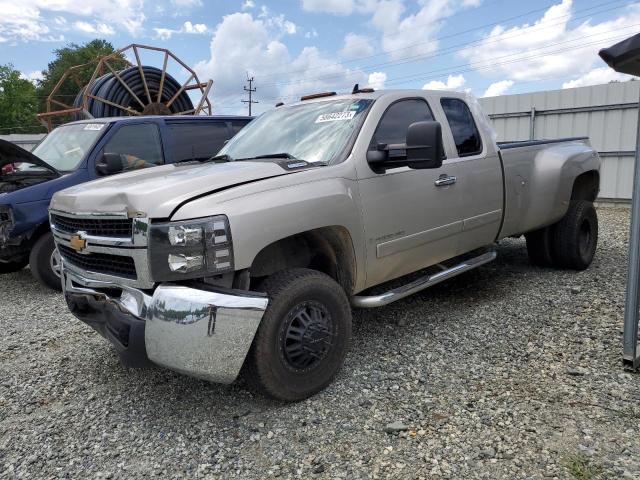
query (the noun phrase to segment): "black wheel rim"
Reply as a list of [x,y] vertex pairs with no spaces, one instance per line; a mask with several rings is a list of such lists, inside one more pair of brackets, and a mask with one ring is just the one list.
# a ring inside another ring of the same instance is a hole
[[592,236],[592,232],[591,223],[587,220],[583,220],[580,226],[579,235],[579,248],[581,256],[589,255],[591,248]]
[[325,358],[333,346],[334,326],[331,316],[327,308],[318,302],[308,301],[300,304],[293,308],[289,313],[281,331],[281,352],[286,365],[293,370],[302,371],[314,368]]

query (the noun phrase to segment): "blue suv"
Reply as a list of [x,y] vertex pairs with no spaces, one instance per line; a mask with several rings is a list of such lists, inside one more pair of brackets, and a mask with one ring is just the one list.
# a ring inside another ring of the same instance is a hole
[[48,208],[52,195],[60,190],[109,175],[131,170],[178,162],[203,160],[214,156],[224,144],[250,121],[252,117],[234,116],[152,116],[148,117],[121,117],[84,120],[66,124],[53,130],[31,153],[0,139],[0,274],[17,271],[29,264],[32,273],[42,284],[60,290],[59,263],[48,221]]

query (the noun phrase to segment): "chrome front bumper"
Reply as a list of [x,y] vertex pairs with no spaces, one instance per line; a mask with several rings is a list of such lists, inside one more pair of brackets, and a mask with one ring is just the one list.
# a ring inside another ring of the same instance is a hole
[[[159,285],[151,295],[140,290],[107,282],[88,279],[66,268],[62,263],[63,290],[68,303],[77,307],[79,301],[85,308],[71,308],[74,315],[102,333],[110,330],[96,327],[100,322],[123,321],[119,325],[132,323],[144,328],[144,349],[149,360],[156,364],[188,375],[220,383],[231,383],[238,376],[268,303],[267,297],[257,292],[241,292],[233,290],[206,291],[173,284]],[[118,343],[113,335],[104,335],[114,343]],[[117,349],[129,348],[128,340],[126,347],[116,345]],[[114,291],[122,293],[119,297],[112,296]]]

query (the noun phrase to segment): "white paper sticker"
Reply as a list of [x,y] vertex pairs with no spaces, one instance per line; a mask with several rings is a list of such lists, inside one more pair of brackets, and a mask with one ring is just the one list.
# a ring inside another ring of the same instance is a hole
[[345,112],[335,112],[323,114],[319,115],[315,123],[320,123],[336,121],[345,120],[349,120],[353,119],[356,113],[355,111],[349,111]]
[[103,128],[105,124],[103,123],[88,123],[90,124],[86,124],[83,130],[86,130],[99,131]]

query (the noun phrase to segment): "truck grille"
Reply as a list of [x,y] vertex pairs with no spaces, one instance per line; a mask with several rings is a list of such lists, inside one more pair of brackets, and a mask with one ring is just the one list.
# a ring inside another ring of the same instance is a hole
[[99,253],[81,254],[66,246],[58,244],[60,254],[64,260],[78,267],[91,272],[117,276],[132,279],[136,279],[137,277],[134,259],[130,257]]
[[132,219],[127,218],[121,219],[101,219],[73,218],[52,214],[51,219],[53,224],[57,230],[70,234],[74,234],[81,231],[93,236],[128,238],[132,236]]

